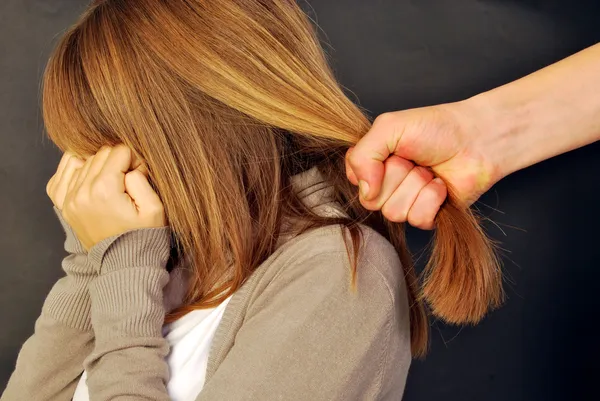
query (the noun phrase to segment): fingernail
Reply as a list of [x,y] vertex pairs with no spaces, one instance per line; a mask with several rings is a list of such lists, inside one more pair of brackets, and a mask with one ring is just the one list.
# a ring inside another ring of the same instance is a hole
[[361,194],[364,199],[367,199],[369,191],[369,185],[366,181],[360,180],[358,184],[359,184],[359,189]]
[[433,179],[433,181],[439,184],[444,184],[444,182],[441,178],[437,177]]

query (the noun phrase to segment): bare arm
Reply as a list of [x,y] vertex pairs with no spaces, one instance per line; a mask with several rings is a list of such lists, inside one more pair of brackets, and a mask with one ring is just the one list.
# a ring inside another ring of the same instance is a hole
[[415,227],[433,229],[435,217],[447,195],[447,187],[451,187],[456,198],[470,205],[499,180],[518,170],[554,156],[600,140],[600,43],[521,79],[463,101],[382,114],[375,121],[371,129],[347,155],[347,176],[352,183],[361,187],[361,202],[368,210],[380,210],[391,221],[408,222]]
[[485,129],[491,135],[482,135],[480,143],[501,177],[544,160],[594,142],[600,139],[600,43],[572,56],[518,80],[467,100],[480,110]]

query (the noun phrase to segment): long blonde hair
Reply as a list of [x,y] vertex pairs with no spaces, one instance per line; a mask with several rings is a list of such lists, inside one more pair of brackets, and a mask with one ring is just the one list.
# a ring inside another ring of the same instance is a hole
[[[182,254],[192,261],[193,273],[184,305],[166,318],[171,321],[193,309],[213,306],[235,291],[275,249],[283,217],[300,217],[308,228],[340,223],[350,231],[353,244],[352,264],[355,270],[361,223],[375,228],[394,245],[402,260],[409,294],[413,355],[423,355],[427,349],[428,325],[423,301],[427,302],[432,313],[451,323],[476,322],[501,301],[501,275],[493,249],[472,212],[450,197],[439,213],[432,252],[421,290],[404,240],[404,225],[387,222],[379,213],[366,212],[359,203],[355,189],[344,176],[344,152],[369,130],[370,122],[363,112],[345,96],[329,67],[309,19],[293,0],[106,0],[94,2],[75,25],[61,38],[49,62],[44,76],[43,109],[48,136],[62,149],[90,155],[104,145],[128,144],[147,164],[153,185],[164,203],[167,217]],[[316,165],[335,190],[335,195],[350,218],[343,219],[322,218],[311,213],[290,188],[289,178],[295,173]]]

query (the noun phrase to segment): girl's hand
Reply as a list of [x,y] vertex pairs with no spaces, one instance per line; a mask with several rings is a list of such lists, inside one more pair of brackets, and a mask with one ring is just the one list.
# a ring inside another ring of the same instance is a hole
[[163,205],[158,196],[153,190],[141,168],[132,169],[134,160],[131,150],[122,144],[112,148],[104,147],[96,154],[90,157],[83,166],[72,174],[62,208],[63,217],[73,229],[86,250],[88,250],[103,239],[135,229],[159,227],[165,226],[166,220]]
[[46,192],[56,208],[62,211],[64,202],[70,182],[76,171],[84,165],[84,160],[77,157],[72,153],[68,152],[65,152],[58,166],[56,173],[49,180],[46,187]]

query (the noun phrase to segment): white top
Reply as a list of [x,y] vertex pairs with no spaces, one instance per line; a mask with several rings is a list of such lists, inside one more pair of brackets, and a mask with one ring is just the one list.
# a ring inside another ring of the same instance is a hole
[[[170,398],[174,401],[194,401],[204,386],[206,371],[211,344],[231,296],[215,308],[192,311],[176,321],[163,326],[163,335],[170,345],[170,353],[166,356],[170,372],[170,378],[167,387]],[[85,370],[76,388],[73,401],[89,401],[89,394],[86,382],[87,374]]]

